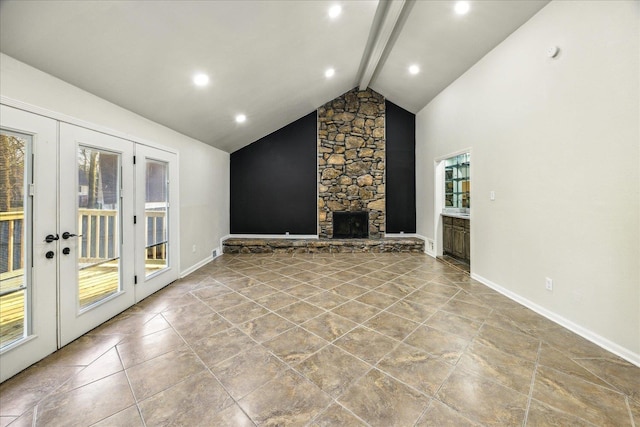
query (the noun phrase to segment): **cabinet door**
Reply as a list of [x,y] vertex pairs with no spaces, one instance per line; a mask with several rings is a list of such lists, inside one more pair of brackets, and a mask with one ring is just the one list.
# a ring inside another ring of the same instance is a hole
[[443,252],[446,253],[452,253],[453,251],[453,227],[450,225],[445,223],[443,226]]
[[457,257],[463,259],[464,257],[464,245],[465,237],[464,228],[454,227],[453,230],[453,254]]
[[465,237],[464,242],[464,258],[468,263],[470,260],[470,232],[466,229],[464,236]]

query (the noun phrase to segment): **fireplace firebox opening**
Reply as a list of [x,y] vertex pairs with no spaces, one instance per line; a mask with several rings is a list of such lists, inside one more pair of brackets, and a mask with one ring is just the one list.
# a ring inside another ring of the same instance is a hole
[[369,216],[367,211],[359,211],[357,212],[333,212],[333,238],[368,238],[368,230]]

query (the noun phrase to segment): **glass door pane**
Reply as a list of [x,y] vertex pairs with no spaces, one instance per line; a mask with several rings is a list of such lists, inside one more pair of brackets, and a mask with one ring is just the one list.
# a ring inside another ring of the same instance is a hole
[[59,186],[60,214],[59,301],[59,329],[60,343],[64,345],[131,306],[135,301],[134,243],[135,235],[133,161],[133,142],[66,123],[60,123],[60,181]]
[[444,193],[445,197],[444,208],[449,209],[456,212],[460,211],[467,212],[470,207],[470,153],[465,153],[444,160],[445,171],[444,184],[445,184]]
[[120,184],[120,155],[89,147],[79,146],[77,159],[78,173],[78,229],[81,233],[78,251],[78,299],[80,311],[120,291],[120,233],[119,229],[120,215],[120,198],[119,194]]
[[168,241],[168,213],[169,209],[168,196],[168,166],[166,162],[146,159],[145,182],[145,234],[146,238],[145,253],[145,278],[168,267],[167,257]]
[[178,211],[171,207],[179,206],[178,193],[178,161],[177,154],[153,147],[139,144],[135,148],[136,162],[135,166],[136,192],[136,214],[138,218],[144,218],[144,221],[139,221],[136,230],[136,265],[137,283],[135,287],[136,301],[140,301],[178,278],[180,257],[178,229]]
[[26,257],[27,229],[30,212],[28,207],[27,174],[27,168],[26,161],[32,140],[31,136],[4,130],[0,130],[0,214],[0,349],[17,341],[28,335],[27,326],[28,311],[29,281],[26,274]]
[[0,383],[56,350],[56,304],[57,300],[56,285],[58,252],[57,229],[57,123],[53,120],[0,104]]

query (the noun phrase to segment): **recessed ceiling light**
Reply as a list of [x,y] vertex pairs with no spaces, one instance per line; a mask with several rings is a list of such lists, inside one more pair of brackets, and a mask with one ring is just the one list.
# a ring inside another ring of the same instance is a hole
[[342,9],[340,5],[335,5],[330,8],[328,13],[330,18],[333,19],[337,18],[341,13]]
[[198,86],[206,86],[209,82],[209,77],[205,74],[201,73],[194,75],[193,80],[194,84]]
[[246,120],[246,115],[242,114],[238,114],[237,116],[236,114],[235,121],[238,123],[244,123]]
[[335,72],[336,71],[332,68],[330,68],[325,71],[325,76],[326,78],[330,78],[334,76]]
[[420,69],[418,65],[411,65],[408,70],[409,70],[410,74],[415,75],[419,73]]
[[470,5],[468,1],[457,1],[454,7],[455,12],[460,15],[463,15],[469,12],[470,8]]

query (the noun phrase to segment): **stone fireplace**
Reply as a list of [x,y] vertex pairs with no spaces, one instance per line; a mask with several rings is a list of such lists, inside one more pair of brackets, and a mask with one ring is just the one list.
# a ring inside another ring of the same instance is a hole
[[385,160],[385,101],[383,96],[370,89],[360,91],[354,89],[318,108],[318,174],[319,178],[318,193],[318,233],[320,238],[333,238],[335,230],[334,213],[364,212],[368,218],[366,226],[369,238],[382,238],[385,232]]

